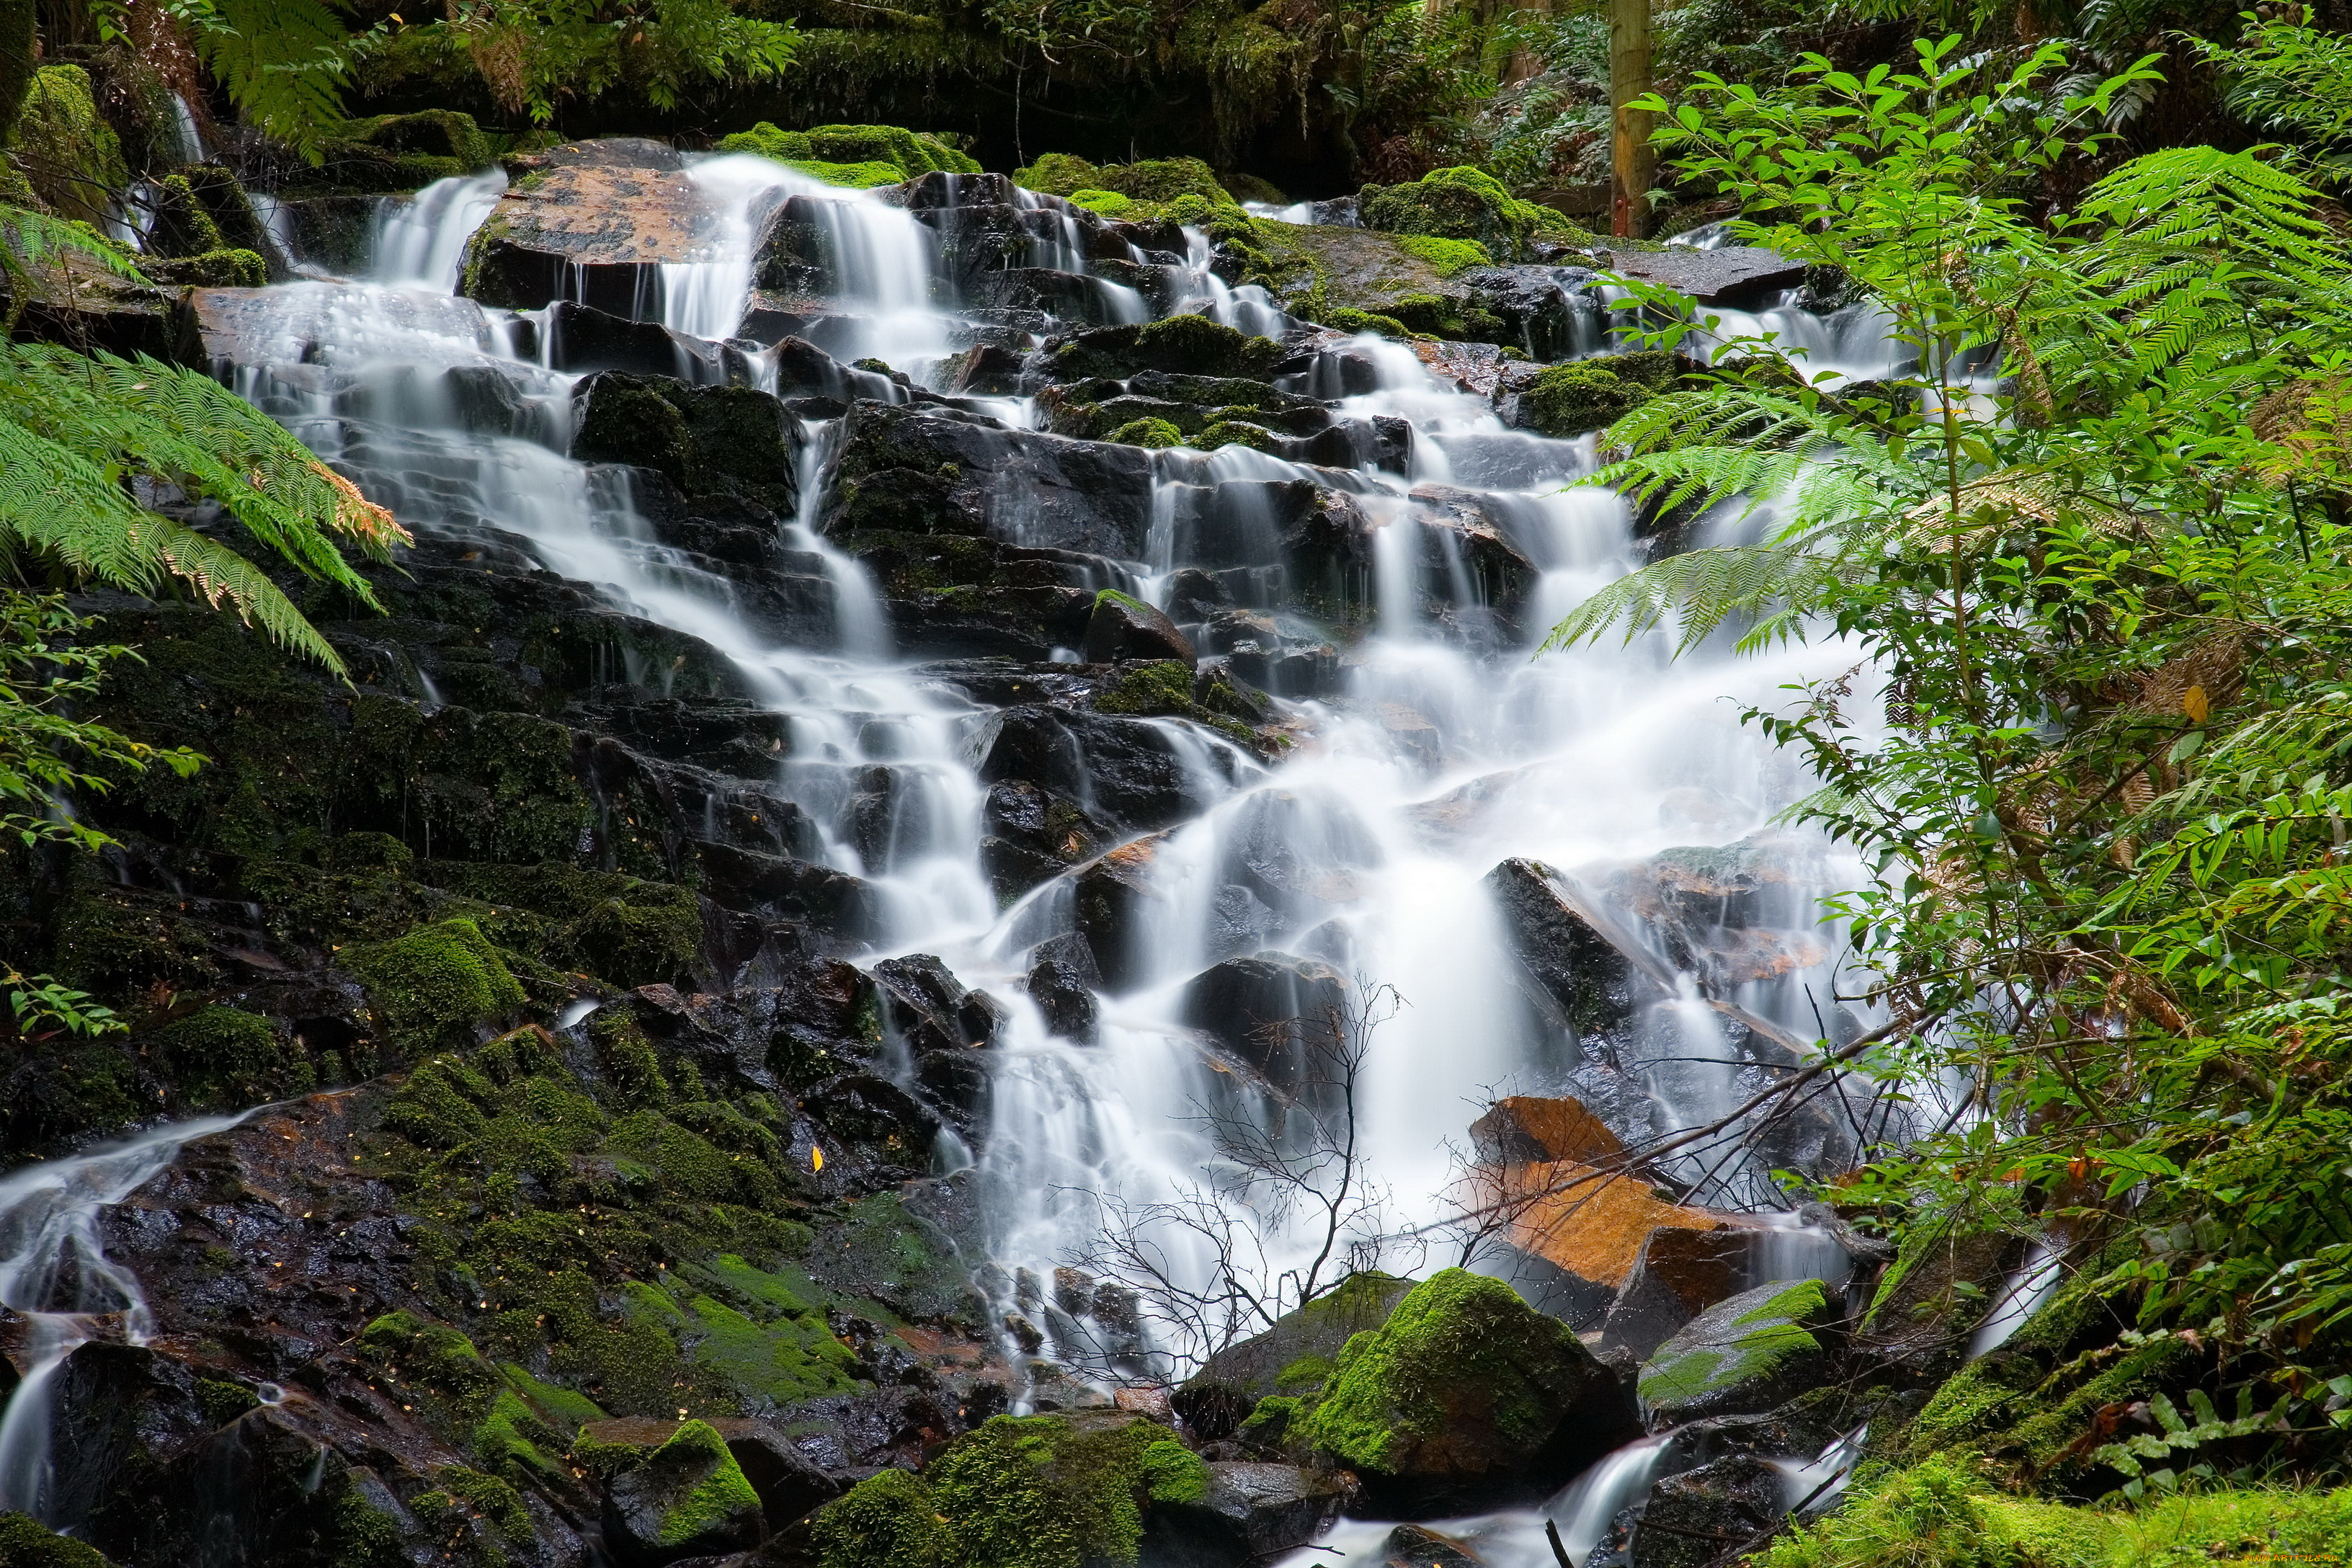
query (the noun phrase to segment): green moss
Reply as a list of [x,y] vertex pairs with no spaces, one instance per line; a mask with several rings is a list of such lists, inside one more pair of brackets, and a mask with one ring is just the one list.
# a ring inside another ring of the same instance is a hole
[[938,1568],[945,1557],[946,1531],[928,1489],[920,1480],[902,1470],[887,1469],[860,1482],[814,1517],[811,1531],[821,1568]]
[[1138,1458],[1139,1469],[1150,1500],[1153,1504],[1181,1504],[1197,1502],[1207,1497],[1211,1478],[1205,1461],[1173,1439],[1161,1438],[1146,1446]]
[[1303,1413],[1310,1408],[1310,1402],[1299,1396],[1276,1394],[1261,1397],[1238,1429],[1238,1435],[1246,1447],[1275,1450],[1286,1446],[1294,1425],[1304,1426],[1300,1419]]
[[1390,186],[1367,184],[1360,193],[1360,212],[1364,227],[1396,234],[1477,242],[1494,258],[1515,261],[1535,260],[1533,247],[1539,240],[1568,242],[1583,237],[1556,211],[1512,197],[1494,177],[1473,166],[1438,169],[1417,182]]
[[219,227],[186,175],[175,173],[158,184],[152,223],[147,237],[151,254],[163,258],[192,258],[226,249],[226,242]]
[[1780,1540],[1754,1560],[1754,1568],[2097,1568],[2103,1558],[2110,1526],[2102,1517],[2087,1510],[1990,1498],[1981,1480],[1957,1466],[1937,1461],[1887,1477],[1826,1519]]
[[1492,260],[1484,245],[1475,240],[1444,238],[1434,236],[1412,234],[1399,237],[1398,245],[1406,252],[1430,264],[1441,278],[1450,278],[1473,267],[1492,265]]
[[454,919],[419,929],[394,942],[345,948],[339,961],[368,988],[371,1001],[395,1041],[412,1053],[465,1041],[476,1026],[518,1013],[527,1003],[526,995],[502,957],[470,920]]
[[1255,424],[1235,420],[1219,420],[1208,426],[1193,439],[1192,444],[1204,450],[1213,450],[1227,446],[1240,446],[1272,454],[1279,454],[1281,441],[1272,431]]
[[1532,1310],[1507,1283],[1451,1268],[1429,1278],[1406,1295],[1381,1328],[1353,1335],[1338,1356],[1334,1375],[1305,1426],[1307,1443],[1354,1468],[1401,1474],[1416,1451],[1457,1448],[1465,1434],[1456,1430],[1468,1412],[1506,1447],[1529,1451],[1549,1438],[1589,1356],[1568,1325]]
[[1180,660],[1163,660],[1144,664],[1125,671],[1095,700],[1098,710],[1121,714],[1145,716],[1184,714],[1193,708],[1192,690],[1193,673]]
[[531,1518],[520,1494],[505,1480],[494,1476],[459,1467],[447,1467],[434,1472],[434,1481],[445,1493],[467,1504],[493,1523],[505,1535],[519,1542],[530,1539],[533,1532]]
[[898,184],[936,171],[967,174],[980,173],[978,162],[940,139],[896,127],[864,125],[827,125],[803,132],[784,131],[764,121],[749,130],[721,139],[719,151],[758,153],[834,184],[866,186]]
[[664,1547],[679,1547],[703,1535],[730,1518],[759,1508],[759,1498],[719,1432],[704,1421],[691,1420],[682,1423],[674,1436],[643,1461],[651,1469],[701,1476],[661,1521],[656,1541]]
[[1165,419],[1149,417],[1130,421],[1108,432],[1103,438],[1111,442],[1155,449],[1176,447],[1185,444],[1184,433],[1174,424]]
[[1071,1521],[1050,1491],[1042,1466],[1052,1458],[1051,1433],[1062,1425],[1049,1418],[999,1417],[961,1439],[926,1470],[932,1500],[947,1521],[942,1563],[951,1568],[1079,1568],[1084,1557]]
[[200,1377],[196,1382],[197,1401],[207,1420],[217,1426],[236,1419],[248,1410],[258,1407],[260,1403],[253,1392],[240,1384]]
[[35,193],[63,217],[101,226],[109,216],[111,200],[127,187],[130,176],[118,136],[100,114],[90,77],[78,65],[47,65],[34,72],[13,133],[0,128],[15,150],[14,163],[26,174]]
[[1074,205],[1084,207],[1108,218],[1121,218],[1133,213],[1138,205],[1131,197],[1120,193],[1104,190],[1082,189],[1071,194],[1068,198]]
[[1326,307],[1313,318],[1321,324],[1343,331],[1360,333],[1371,332],[1401,339],[1410,337],[1412,333],[1402,321],[1391,315],[1367,311],[1349,307]]
[[150,264],[145,271],[158,282],[178,287],[254,289],[261,287],[268,280],[265,259],[253,250],[241,248],[220,248]]
[[1328,1382],[1335,1368],[1333,1361],[1322,1355],[1309,1355],[1301,1357],[1286,1365],[1276,1374],[1276,1384],[1278,1389],[1318,1390]]
[[1021,187],[1071,198],[1082,190],[1101,188],[1097,166],[1071,153],[1051,153],[1043,155],[1032,164],[1014,170],[1012,177]]
[[1612,425],[1654,395],[1649,388],[1598,365],[1581,362],[1552,367],[1541,373],[1520,397],[1524,421],[1542,433],[1558,437],[1574,437]]
[[234,1008],[214,1005],[141,1037],[140,1044],[170,1072],[184,1100],[190,1105],[244,1107],[316,1088],[317,1071],[293,1042],[280,1037],[268,1019]]
[[1680,1405],[1770,1374],[1795,1358],[1818,1353],[1822,1347],[1805,1324],[1822,1321],[1828,1314],[1827,1298],[1820,1281],[1809,1279],[1792,1284],[1732,1317],[1729,1327],[1740,1331],[1717,1342],[1688,1343],[1683,1334],[1669,1342],[1643,1369],[1638,1384],[1641,1399],[1654,1406]]
[[0,1513],[0,1563],[10,1568],[111,1568],[108,1560],[95,1549],[83,1542],[56,1534],[29,1516],[19,1512]]

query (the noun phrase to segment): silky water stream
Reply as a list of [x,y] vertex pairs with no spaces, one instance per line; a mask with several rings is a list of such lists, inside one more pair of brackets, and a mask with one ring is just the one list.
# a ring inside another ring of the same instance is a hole
[[[1714,648],[1676,662],[1657,637],[1530,658],[1546,626],[1644,557],[1625,504],[1606,490],[1568,488],[1594,467],[1593,445],[1517,432],[1395,342],[1328,335],[1288,389],[1319,396],[1360,439],[1360,464],[1303,466],[1241,447],[1152,454],[1156,522],[1142,558],[1103,563],[1104,582],[1163,604],[1193,542],[1213,532],[1278,563],[1269,527],[1246,510],[1264,482],[1303,479],[1349,494],[1376,524],[1370,616],[1336,689],[1285,704],[1298,744],[1277,763],[1182,721],[1153,721],[1181,768],[1189,817],[1154,841],[1142,907],[1087,1045],[1056,1036],[1023,983],[1037,948],[1074,929],[1069,883],[1056,879],[1001,910],[982,860],[983,796],[972,749],[992,714],[899,653],[876,584],[818,530],[844,421],[796,421],[800,506],[780,527],[822,599],[807,636],[780,636],[709,563],[664,543],[641,514],[629,470],[575,462],[562,310],[495,310],[456,293],[467,243],[505,186],[492,173],[385,203],[364,277],[310,268],[247,300],[221,374],[416,531],[527,549],[537,563],[716,648],[791,729],[777,784],[818,827],[814,857],[877,889],[871,959],[929,952],[999,1004],[987,1125],[971,1142],[943,1133],[937,1163],[976,1183],[992,1255],[979,1275],[1003,1316],[1044,1318],[1053,1351],[1073,1355],[1102,1328],[1038,1298],[1054,1269],[1097,1257],[1113,1219],[1201,1197],[1249,1209],[1202,1106],[1271,1126],[1272,1100],[1242,1094],[1185,1013],[1186,983],[1217,962],[1262,951],[1297,956],[1393,992],[1393,1015],[1362,1035],[1355,1100],[1366,1183],[1386,1201],[1356,1223],[1359,1256],[1404,1271],[1458,1260],[1444,1222],[1459,1198],[1468,1122],[1497,1093],[1602,1094],[1640,1131],[1661,1133],[1723,1117],[1763,1081],[1758,1040],[1813,1038],[1856,1026],[1832,1003],[1834,933],[1819,930],[1813,899],[1855,876],[1835,847],[1770,827],[1808,781],[1738,718],[1790,683],[1853,664],[1835,648],[1786,648],[1737,662]],[[642,268],[630,314],[669,328],[681,378],[776,387],[782,349],[733,337],[752,301],[761,215],[788,199],[835,258],[829,311],[805,331],[838,363],[835,400],[906,404],[973,341],[937,231],[883,194],[840,191],[754,158],[708,159],[688,172],[715,216],[703,256]],[[1528,1001],[1487,874],[1512,857],[1580,872],[1601,902],[1608,872],[1678,846],[1731,846],[1755,836],[1785,876],[1780,968],[1710,990],[1648,952],[1664,994],[1603,1058]],[[1267,336],[1301,331],[1257,291],[1220,282],[1197,233],[1182,257],[1140,253],[1094,276],[1087,236],[1055,203],[1023,196],[1041,215],[1023,264],[1069,278],[1067,328],[1193,310]],[[1462,1522],[1496,1568],[1550,1562],[1541,1522],[1555,1520],[1580,1565],[1617,1512],[1644,1493],[1662,1447],[1653,1438],[1601,1460],[1543,1510]],[[112,1203],[170,1158],[187,1128],[117,1153],[37,1168],[0,1191],[0,1225],[54,1228],[99,1261],[44,1194],[58,1183]],[[1495,616],[1460,550],[1422,546],[1422,519],[1467,500],[1538,572],[1516,623]],[[1671,1169],[1699,1202],[1763,1212],[1783,1205],[1762,1163],[1727,1137],[1685,1152]],[[0,1426],[0,1506],[37,1500],[38,1370]],[[1834,1241],[1785,1219],[1759,1228],[1758,1279],[1848,1271]],[[1027,398],[929,399],[929,416],[1013,431],[1040,423]],[[890,831],[879,845],[848,823],[860,772],[887,762],[897,782]],[[1153,1238],[1188,1288],[1218,1266],[1198,1232],[1163,1227]],[[1137,1354],[1188,1351],[1181,1317],[1145,1300]],[[1260,1224],[1271,1270],[1308,1243],[1274,1217]],[[1349,1559],[1380,1537],[1344,1523],[1310,1560]],[[1376,452],[1375,420],[1410,426],[1409,457]],[[468,386],[507,387],[488,426]],[[0,1287],[37,1270],[29,1241]]]

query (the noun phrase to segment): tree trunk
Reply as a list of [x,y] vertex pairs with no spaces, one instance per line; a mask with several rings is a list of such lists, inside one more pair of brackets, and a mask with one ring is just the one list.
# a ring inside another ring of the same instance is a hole
[[0,0],[0,146],[5,146],[27,96],[36,64],[36,26],[37,0]]
[[1654,161],[1649,142],[1652,115],[1627,107],[1651,91],[1651,0],[1610,0],[1610,91],[1612,112],[1612,233],[1619,237],[1640,237],[1645,234],[1648,219],[1648,193],[1654,179]]

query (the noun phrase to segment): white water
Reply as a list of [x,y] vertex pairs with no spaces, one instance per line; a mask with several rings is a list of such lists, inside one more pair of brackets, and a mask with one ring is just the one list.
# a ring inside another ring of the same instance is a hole
[[26,1324],[19,1351],[23,1376],[0,1415],[0,1510],[43,1515],[52,1479],[51,1418],[55,1382],[74,1350],[95,1340],[114,1339],[134,1345],[145,1344],[154,1330],[154,1318],[136,1276],[107,1256],[96,1229],[101,1209],[121,1203],[172,1163],[187,1142],[235,1126],[243,1117],[205,1119],[167,1125],[117,1145],[25,1168],[0,1179],[0,1305],[23,1315]]
[[[1198,1110],[1217,1103],[1245,1121],[1273,1114],[1207,1054],[1178,1008],[1183,984],[1214,961],[1255,948],[1313,957],[1398,992],[1402,1010],[1369,1039],[1358,1101],[1370,1183],[1387,1201],[1353,1227],[1393,1268],[1455,1261],[1444,1231],[1466,1126],[1491,1093],[1570,1089],[1579,1072],[1622,1070],[1654,1132],[1723,1115],[1755,1088],[1714,1003],[1734,1004],[1808,1041],[1830,1006],[1832,973],[1820,963],[1709,997],[1686,978],[1613,1062],[1597,1063],[1522,998],[1484,877],[1503,858],[1528,856],[1602,885],[1612,870],[1678,844],[1727,844],[1764,828],[1807,780],[1737,721],[1741,702],[1780,702],[1783,685],[1852,664],[1837,647],[1784,650],[1739,663],[1717,649],[1673,662],[1661,637],[1529,658],[1545,626],[1643,558],[1623,505],[1607,493],[1562,487],[1592,468],[1592,447],[1504,429],[1486,403],[1438,384],[1402,346],[1369,337],[1339,346],[1375,364],[1378,389],[1338,401],[1337,413],[1412,422],[1411,473],[1307,468],[1240,447],[1154,458],[1162,512],[1248,505],[1249,481],[1302,479],[1351,493],[1376,521],[1376,626],[1354,647],[1343,692],[1294,705],[1297,749],[1271,767],[1206,731],[1156,721],[1194,810],[1158,847],[1129,982],[1105,997],[1099,1045],[1053,1037],[1021,984],[1034,944],[1071,927],[1068,888],[1054,882],[1000,911],[978,858],[983,795],[970,750],[983,714],[902,662],[872,582],[814,531],[837,425],[800,426],[803,496],[785,535],[827,584],[827,630],[795,642],[753,624],[731,584],[654,535],[622,474],[567,458],[573,378],[515,350],[530,321],[451,296],[466,238],[496,198],[496,174],[437,184],[386,215],[373,276],[272,289],[273,325],[240,351],[236,384],[416,528],[478,538],[490,529],[521,539],[541,564],[717,648],[792,729],[776,781],[818,824],[818,858],[874,884],[881,912],[872,956],[932,952],[1005,1009],[976,1175],[1004,1280],[1087,1257],[1104,1231],[1105,1205],[1178,1202],[1206,1188],[1264,1224],[1269,1271],[1289,1266],[1305,1244],[1275,1213],[1276,1194],[1238,1190]],[[875,354],[926,384],[967,339],[931,230],[877,194],[839,191],[753,158],[721,158],[693,168],[715,211],[708,258],[667,265],[640,291],[642,314],[692,340],[731,336],[751,298],[758,215],[779,199],[798,201],[829,236],[840,285],[816,339],[844,359]],[[1459,547],[1422,531],[1437,501],[1424,485],[1461,486],[1540,572],[1517,629],[1491,626]],[[1218,281],[1199,237],[1181,263],[1160,262],[1168,299],[1250,331],[1290,326],[1261,291]],[[1716,1202],[1779,1204],[1763,1168],[1726,1143],[1689,1152],[1680,1168]],[[495,373],[520,390],[522,411],[504,434],[470,428],[449,373]],[[859,849],[846,825],[859,774],[885,763],[895,782],[888,841]],[[1172,527],[1124,571],[1158,596],[1182,560]],[[1796,900],[1853,877],[1828,845],[1804,842]],[[1199,1237],[1162,1226],[1157,1237],[1190,1283],[1213,1267]],[[963,416],[1023,428],[1034,416],[1020,401],[965,401]],[[1072,228],[1036,242],[1031,262],[1062,270],[1080,260]],[[1084,1357],[1087,1326],[1062,1320],[1047,1354]],[[1239,906],[1255,923],[1238,946],[1217,913]],[[1184,1351],[1181,1331],[1160,1317],[1159,1344]],[[743,361],[773,385],[773,351]],[[861,395],[906,397],[866,374]],[[1299,384],[1324,385],[1328,356]]]

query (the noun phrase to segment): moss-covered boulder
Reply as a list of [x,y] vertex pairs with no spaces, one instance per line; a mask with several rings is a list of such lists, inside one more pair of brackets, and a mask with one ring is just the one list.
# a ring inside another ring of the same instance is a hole
[[718,143],[719,151],[757,153],[834,184],[860,186],[903,183],[929,173],[979,174],[982,166],[945,135],[917,132],[893,126],[835,124],[798,131],[782,130],[763,121],[747,131],[728,135]]
[[1769,1282],[1712,1306],[1675,1334],[1642,1369],[1637,1388],[1653,1428],[1661,1430],[1703,1417],[1761,1413],[1810,1388],[1829,1368],[1829,1351],[1819,1334],[1836,1316],[1824,1288],[1818,1279]]
[[810,1531],[821,1568],[1077,1568],[1135,1564],[1151,1510],[1198,1504],[1211,1492],[1210,1468],[1162,1426],[1135,1415],[1102,1413],[1077,1416],[996,1417],[956,1442],[916,1477],[888,1471],[861,1483],[816,1515]]
[[1409,1514],[1458,1509],[1544,1483],[1629,1436],[1633,1425],[1615,1375],[1598,1363],[1569,1325],[1534,1310],[1503,1282],[1456,1268],[1441,1271],[1409,1292],[1381,1328],[1354,1335],[1339,1352],[1329,1381],[1296,1436],[1306,1447],[1360,1475],[1381,1504]]
[[13,134],[0,125],[0,136],[7,136],[11,161],[25,175],[36,195],[63,217],[101,224],[130,180],[119,138],[99,113],[90,76],[78,65],[49,65],[34,72]]
[[1181,314],[1138,326],[1116,326],[1081,332],[1058,344],[1051,366],[1056,379],[1130,375],[1139,371],[1157,371],[1181,375],[1264,380],[1282,356],[1282,345],[1271,339],[1249,335],[1198,314]]
[[108,1559],[97,1550],[81,1542],[57,1534],[36,1520],[21,1512],[0,1513],[0,1563],[11,1568],[111,1568]]
[[1176,662],[1188,671],[1197,658],[1196,650],[1163,611],[1117,590],[1100,589],[1085,634],[1084,653],[1089,663],[1108,663],[1133,658]]
[[1398,185],[1365,185],[1360,198],[1360,221],[1366,228],[1395,234],[1426,236],[1480,244],[1496,260],[1524,261],[1538,259],[1538,242],[1571,243],[1583,237],[1557,211],[1513,197],[1497,180],[1476,167],[1463,166],[1437,170],[1418,181]]
[[766,1532],[760,1498],[718,1430],[708,1423],[693,1419],[681,1424],[667,1441],[606,1479],[605,1541],[632,1568],[651,1568],[683,1558],[713,1555],[757,1545]]
[[1262,1399],[1317,1394],[1330,1377],[1338,1354],[1353,1335],[1381,1327],[1415,1282],[1375,1271],[1350,1275],[1338,1289],[1283,1316],[1265,1331],[1217,1352],[1174,1394],[1174,1405],[1190,1428],[1215,1440],[1230,1436]]
[[1664,352],[1652,351],[1572,363],[1547,368],[1520,394],[1518,423],[1548,436],[1565,438],[1606,427],[1661,393],[1675,388],[1680,373],[1676,357]]
[[528,999],[503,956],[470,919],[455,918],[421,928],[390,942],[354,945],[341,954],[342,963],[367,986],[373,1005],[396,1044],[416,1055],[439,1046],[470,1044],[477,1028],[520,1014]]
[[345,123],[341,134],[321,144],[321,163],[291,173],[289,189],[387,193],[417,189],[435,181],[475,173],[493,163],[497,148],[469,114],[447,109],[362,118]]

